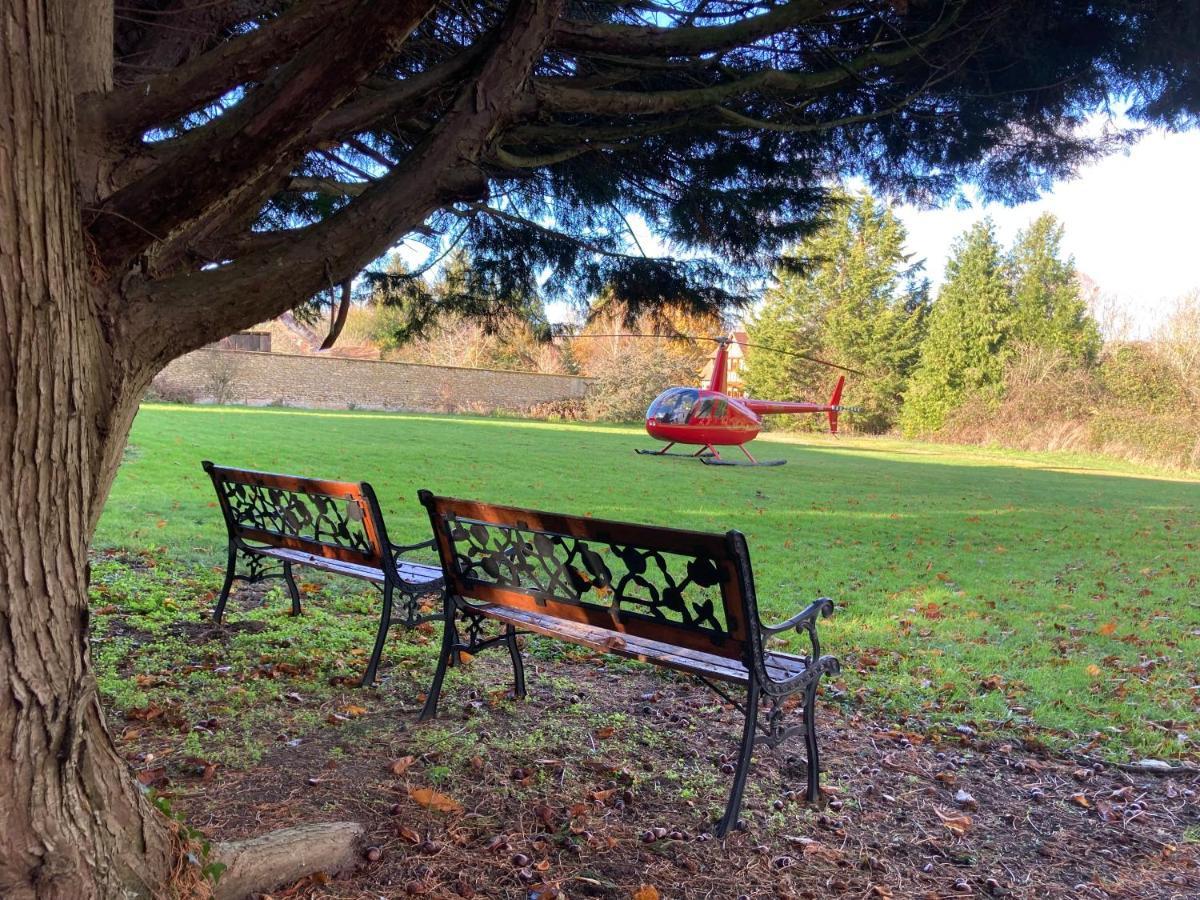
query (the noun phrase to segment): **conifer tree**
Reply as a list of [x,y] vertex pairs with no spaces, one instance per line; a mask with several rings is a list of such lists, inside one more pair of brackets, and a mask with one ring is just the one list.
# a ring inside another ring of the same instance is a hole
[[[825,224],[790,253],[787,267],[776,270],[776,282],[750,329],[753,343],[814,353],[865,372],[848,380],[843,402],[863,406],[867,412],[856,419],[856,425],[870,431],[883,431],[894,422],[906,380],[916,361],[923,332],[926,284],[918,278],[919,268],[904,251],[905,230],[892,211],[865,190],[856,194],[840,196]],[[751,395],[772,399],[816,397],[828,389],[829,372],[783,355],[751,351],[747,376]]]
[[958,238],[946,268],[945,280],[929,317],[929,327],[904,403],[901,423],[906,434],[929,433],[943,426],[948,413],[970,395],[983,391],[1000,391],[1014,320],[1014,308],[1005,279],[1003,256],[991,220],[983,220]]
[[[1115,143],[1078,133],[1084,115],[1109,96],[1130,97],[1134,117],[1175,126],[1197,121],[1196,4],[1177,0],[965,0],[858,2],[690,0],[588,3],[536,0],[467,4],[408,0],[4,0],[0,139],[0,459],[0,572],[16,573],[0,591],[0,745],[0,781],[26,802],[4,802],[0,846],[0,892],[22,898],[162,897],[195,873],[173,828],[139,791],[104,722],[88,647],[88,549],[143,390],[169,361],[344,284],[408,234],[470,247],[476,270],[504,296],[519,300],[534,285],[551,294],[582,297],[611,282],[635,312],[681,297],[710,310],[736,299],[727,272],[748,272],[804,234],[833,176],[855,171],[877,188],[925,201],[948,197],[967,179],[991,199],[1024,199]],[[629,251],[627,216],[635,212],[680,248],[719,255],[721,267],[696,257],[649,259]]]
[[1089,313],[1082,295],[1073,257],[1062,258],[1063,227],[1052,214],[1044,213],[1018,235],[1007,259],[1007,273],[1014,306],[1011,339],[1014,343],[1061,350],[1074,360],[1091,362],[1099,351],[1101,343],[1098,326]]

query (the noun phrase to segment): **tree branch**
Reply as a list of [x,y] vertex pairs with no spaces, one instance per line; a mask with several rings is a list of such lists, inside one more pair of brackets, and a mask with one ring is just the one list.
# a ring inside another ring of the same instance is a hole
[[370,182],[345,182],[330,178],[292,177],[287,184],[287,190],[302,192],[315,192],[333,196],[359,197],[372,186]]
[[122,76],[119,80],[124,83],[145,79],[130,76],[131,72],[161,73],[182,65],[197,55],[217,37],[235,25],[261,17],[279,5],[279,0],[160,0],[153,3],[131,4],[130,0],[122,0],[116,37],[121,51],[116,62]]
[[634,138],[646,137],[695,126],[696,122],[694,116],[677,116],[649,121],[643,119],[620,125],[574,125],[553,123],[519,126],[505,133],[504,146],[541,146],[573,145],[583,142],[595,142],[611,144]]
[[381,120],[406,116],[428,96],[439,89],[456,86],[463,76],[479,64],[482,49],[476,44],[447,60],[424,71],[410,76],[383,90],[367,91],[328,113],[314,127],[310,136],[311,141],[318,142],[365,130]]
[[286,13],[269,23],[222,44],[172,70],[139,83],[116,90],[87,112],[89,124],[120,140],[134,142],[153,125],[165,125],[217,98],[236,86],[258,81],[272,68],[285,62],[351,4],[354,0],[303,0]]
[[123,270],[136,256],[180,226],[193,219],[283,157],[306,133],[311,122],[339,103],[395,52],[396,47],[436,4],[436,0],[355,0],[357,11],[319,31],[292,62],[283,67],[226,115],[180,140],[180,146],[154,170],[110,196],[87,224],[99,262],[111,270]]
[[322,351],[332,349],[343,330],[347,320],[352,300],[351,290],[352,286],[352,279],[347,279],[341,283],[340,300],[335,313],[331,317],[330,329],[326,337],[318,349]]
[[535,87],[539,105],[549,112],[600,115],[628,115],[645,116],[715,107],[732,98],[755,92],[791,97],[820,92],[857,77],[869,69],[889,67],[911,60],[920,54],[924,45],[910,45],[894,51],[864,53],[834,68],[812,72],[800,72],[766,69],[725,82],[698,88],[656,91],[623,91],[582,89],[559,83],[538,83]]
[[328,285],[348,278],[410,231],[417,229],[432,212],[463,200],[477,200],[486,193],[486,179],[477,165],[508,119],[517,98],[527,91],[530,73],[542,53],[563,0],[515,0],[495,34],[476,77],[460,90],[456,100],[427,137],[384,178],[324,222],[282,237],[270,249],[249,253],[225,265],[156,282],[145,279],[131,283],[127,295],[134,342],[150,365],[158,365],[240,327],[268,318],[306,299]]
[[600,53],[633,56],[682,56],[722,52],[749,44],[761,39],[804,24],[852,3],[826,0],[794,0],[762,14],[743,18],[725,25],[696,27],[692,26],[657,27],[591,23],[564,19],[556,27],[551,44],[554,49],[583,54]]
[[[549,237],[572,244],[590,253],[617,259],[648,259],[644,252],[639,256],[619,252],[603,246],[540,224],[524,217],[480,203],[468,203],[467,208],[475,213],[486,215],[519,228],[537,231]],[[467,218],[472,213],[458,213]],[[637,244],[636,235],[634,239]]]
[[178,270],[181,266],[223,262],[246,251],[240,243],[238,253],[226,252],[230,235],[242,235],[250,231],[266,201],[284,187],[298,160],[289,156],[267,169],[228,198],[226,202],[209,210],[174,233],[167,242],[154,246],[147,255],[143,268],[150,277],[164,277]]

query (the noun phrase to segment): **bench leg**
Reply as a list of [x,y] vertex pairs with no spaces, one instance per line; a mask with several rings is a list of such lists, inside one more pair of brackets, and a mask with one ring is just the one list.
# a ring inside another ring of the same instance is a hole
[[737,823],[745,785],[748,776],[756,734],[758,716],[759,694],[759,686],[752,677],[748,687],[745,711],[745,722],[737,769],[724,816],[715,830],[715,836],[722,839]]
[[820,795],[819,784],[819,754],[815,722],[815,715],[817,683],[815,679],[805,691],[805,706],[804,710],[805,726],[805,737],[807,757],[807,800],[811,803],[818,801]]
[[516,637],[516,628],[510,624],[506,626],[505,639],[512,661],[514,678],[514,694],[516,698],[523,699],[526,695],[526,690],[523,663]]
[[301,597],[293,575],[292,567],[292,563],[284,563],[284,578],[290,595],[292,606],[292,616],[301,616]]
[[449,668],[461,665],[461,654],[460,650],[461,642],[456,623],[452,620],[448,620],[446,624],[453,633],[452,648],[448,664]]
[[374,646],[367,670],[359,686],[366,687],[373,684],[385,644],[387,635],[391,621],[393,594],[393,586],[389,583],[384,585],[383,593],[382,612]]
[[236,576],[236,568],[237,556],[236,549],[231,544],[228,551],[228,558],[226,575],[213,615],[213,621],[219,624],[222,620],[223,612]]
[[433,680],[427,693],[426,700],[418,720],[423,722],[436,716],[439,697],[447,666],[455,652],[457,641],[457,629],[455,625],[455,604],[448,596],[445,603],[445,616],[442,645],[439,654],[438,663]]

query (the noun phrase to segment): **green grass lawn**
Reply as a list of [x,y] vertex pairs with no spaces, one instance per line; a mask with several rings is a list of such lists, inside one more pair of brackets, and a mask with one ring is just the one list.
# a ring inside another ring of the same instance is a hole
[[[940,446],[892,440],[768,437],[753,446],[759,458],[787,458],[788,466],[755,469],[705,467],[689,460],[637,458],[631,449],[649,444],[641,429],[462,417],[146,405],[135,422],[127,455],[98,528],[97,548],[144,552],[172,570],[173,581],[97,562],[96,601],[128,611],[131,601],[147,632],[200,608],[220,584],[224,529],[199,461],[373,483],[395,542],[423,540],[429,530],[417,489],[579,514],[708,530],[741,529],[749,538],[763,614],[782,619],[819,594],[835,598],[839,612],[822,624],[827,651],[842,657],[846,670],[837,685],[848,703],[913,727],[1025,736],[1113,757],[1196,757],[1200,744],[1200,484],[1089,458]],[[392,640],[388,654],[410,660],[422,674],[433,650]],[[352,583],[327,605],[367,610],[371,596]],[[97,652],[102,671],[132,646],[115,638]],[[333,653],[349,653],[329,621],[320,632]],[[154,643],[138,645],[138,655],[155,660]],[[296,626],[294,640],[312,639],[312,628]],[[109,699],[123,687],[109,678]]]

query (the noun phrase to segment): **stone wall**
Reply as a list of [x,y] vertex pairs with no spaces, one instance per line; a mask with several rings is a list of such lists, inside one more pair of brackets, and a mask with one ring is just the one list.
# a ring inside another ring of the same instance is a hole
[[464,412],[523,411],[540,404],[582,398],[591,380],[581,377],[272,353],[202,349],[174,361],[154,381],[154,393],[163,398],[193,402],[257,405],[273,404],[309,408],[349,408],[441,412]]

